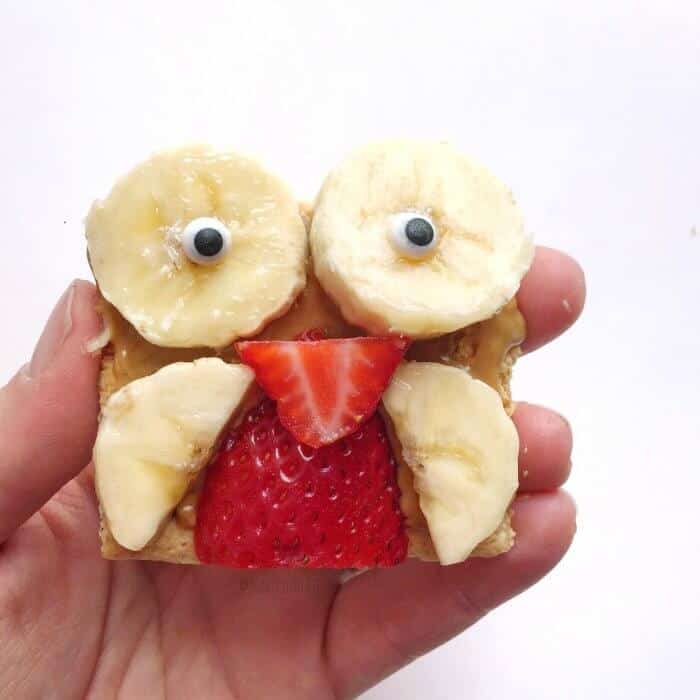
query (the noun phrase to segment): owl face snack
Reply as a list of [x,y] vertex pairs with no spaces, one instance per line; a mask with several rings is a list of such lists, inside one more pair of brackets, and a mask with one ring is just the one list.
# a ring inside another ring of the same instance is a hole
[[358,149],[328,176],[311,211],[299,205],[279,180],[249,159],[199,146],[156,155],[119,181],[105,200],[95,203],[86,221],[89,259],[101,294],[100,308],[109,333],[100,378],[101,416],[94,456],[103,556],[253,568],[284,567],[349,568],[397,565],[409,555],[450,564],[474,556],[492,556],[508,550],[514,539],[507,512],[518,485],[518,437],[510,417],[509,377],[526,330],[514,298],[534,252],[509,191],[486,170],[445,144],[393,141]]

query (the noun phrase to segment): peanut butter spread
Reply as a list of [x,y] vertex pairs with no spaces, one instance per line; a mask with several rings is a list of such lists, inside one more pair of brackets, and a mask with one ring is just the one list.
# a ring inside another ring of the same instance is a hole
[[415,342],[410,348],[407,354],[407,359],[421,361],[439,362],[467,368],[473,377],[482,381],[489,385],[500,393],[507,410],[511,410],[510,379],[512,366],[520,353],[520,345],[525,338],[526,329],[524,320],[518,309],[514,298],[491,318],[462,330],[434,339]]
[[[509,380],[511,367],[519,353],[519,346],[525,338],[525,323],[513,299],[496,316],[463,330],[434,339],[414,342],[406,355],[409,360],[440,362],[468,368],[471,374],[499,391],[507,408],[510,404]],[[98,309],[109,329],[111,342],[104,356],[100,387],[102,402],[106,401],[110,395],[131,381],[151,374],[172,362],[188,362],[201,357],[216,356],[228,361],[237,361],[233,347],[217,350],[209,348],[183,349],[158,347],[148,342],[105,299],[100,299]],[[331,337],[356,337],[364,334],[361,330],[346,323],[333,303],[323,291],[311,272],[307,279],[307,285],[290,310],[282,317],[271,322],[255,339],[260,340],[293,339],[308,329],[321,328]]]
[[178,523],[181,527],[189,530],[193,530],[196,524],[196,511],[199,491],[192,491],[186,495],[177,507],[175,516]]

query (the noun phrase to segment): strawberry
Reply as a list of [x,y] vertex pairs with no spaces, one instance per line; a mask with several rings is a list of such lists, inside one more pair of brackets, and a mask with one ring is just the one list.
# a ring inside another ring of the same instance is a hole
[[359,424],[372,414],[408,346],[408,340],[402,337],[367,337],[336,339],[320,339],[312,332],[297,341],[244,341],[236,344],[236,349],[242,361],[253,369],[257,380],[269,397],[277,401],[277,408],[281,422],[301,443],[314,447],[330,444],[358,429]]
[[300,443],[282,425],[272,401],[267,399],[249,412],[238,427],[225,437],[220,450],[208,467],[197,510],[195,545],[197,555],[202,562],[244,568],[295,567],[332,568],[352,568],[396,565],[406,558],[408,544],[399,502],[396,468],[381,417],[376,413],[354,434],[331,445],[315,449]]

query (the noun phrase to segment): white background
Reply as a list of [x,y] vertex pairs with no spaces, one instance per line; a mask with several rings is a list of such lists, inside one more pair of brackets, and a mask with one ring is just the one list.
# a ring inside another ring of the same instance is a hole
[[114,177],[156,148],[195,139],[231,144],[258,156],[295,186],[300,196],[312,196],[323,175],[349,147],[382,135],[447,137],[484,161],[512,187],[539,242],[561,247],[579,257],[588,272],[589,300],[582,322],[570,335],[517,366],[516,396],[555,406],[572,418],[576,441],[571,488],[579,504],[579,535],[564,564],[538,587],[490,616],[475,628],[368,693],[367,697],[517,699],[699,697],[700,584],[697,497],[700,486],[699,363],[700,349],[700,8],[696,0],[652,2],[372,2],[368,3],[254,2],[0,2],[1,306],[0,380],[6,379],[27,358],[53,302],[72,277],[87,274],[81,221],[92,198],[105,194]]

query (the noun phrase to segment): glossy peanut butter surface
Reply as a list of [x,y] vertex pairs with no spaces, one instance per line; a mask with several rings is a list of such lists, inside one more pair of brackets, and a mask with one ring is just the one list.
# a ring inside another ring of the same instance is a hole
[[[408,360],[439,362],[467,367],[474,377],[483,381],[504,395],[503,366],[509,353],[523,341],[525,336],[525,323],[514,299],[493,317],[463,330],[433,339],[414,342],[407,353]],[[99,310],[110,330],[111,341],[106,354],[108,375],[103,378],[104,398],[131,381],[151,374],[168,364],[210,356],[216,356],[228,361],[236,361],[236,354],[232,347],[221,349],[202,348],[186,349],[163,348],[149,343],[106,301],[100,300]],[[314,276],[309,274],[306,286],[291,308],[284,316],[271,322],[253,339],[266,340],[289,340],[312,328],[321,328],[331,337],[352,337],[364,335],[363,331],[346,323],[337,308],[323,291]]]

